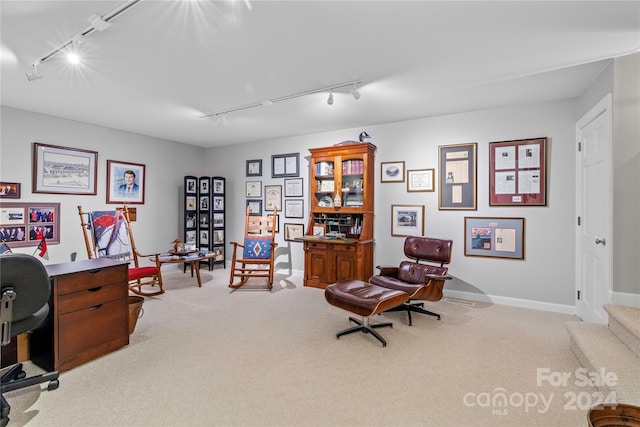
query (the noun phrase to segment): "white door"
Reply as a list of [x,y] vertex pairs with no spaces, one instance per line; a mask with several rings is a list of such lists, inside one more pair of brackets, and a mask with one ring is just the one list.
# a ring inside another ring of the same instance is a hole
[[586,322],[607,324],[608,318],[602,306],[609,302],[611,293],[612,207],[611,151],[612,137],[611,127],[612,119],[611,109],[612,105],[610,93],[584,116],[576,125],[579,148],[577,155],[577,208],[576,259],[577,315]]

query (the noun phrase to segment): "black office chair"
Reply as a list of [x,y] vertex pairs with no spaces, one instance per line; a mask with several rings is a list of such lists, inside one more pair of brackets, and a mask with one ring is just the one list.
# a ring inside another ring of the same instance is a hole
[[[49,310],[49,299],[51,291],[48,275],[42,263],[31,255],[13,253],[0,256],[0,311],[1,345],[6,345],[10,343],[11,339],[19,334],[34,330],[46,320]],[[4,393],[49,381],[47,389],[52,390],[57,389],[59,385],[59,373],[56,371],[44,373],[27,378],[22,364],[18,363],[12,367],[0,377],[1,390],[0,399],[0,426],[6,426],[9,420],[10,406],[4,397]]]

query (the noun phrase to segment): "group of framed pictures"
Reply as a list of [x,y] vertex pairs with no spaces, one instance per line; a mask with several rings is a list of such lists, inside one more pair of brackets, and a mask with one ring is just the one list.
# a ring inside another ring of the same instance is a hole
[[[520,140],[493,142],[489,143],[489,185],[490,191],[489,206],[546,206],[546,137]],[[477,197],[477,142],[466,144],[439,146],[439,210],[475,210]],[[435,169],[423,169],[405,170],[405,161],[381,162],[381,183],[399,183],[407,181],[407,192],[427,192],[435,190]]]
[[48,244],[58,244],[60,238],[59,234],[60,222],[59,217],[60,207],[60,203],[30,203],[8,202],[1,205],[0,210],[0,242],[5,242],[14,247],[37,246],[44,238]]
[[[37,143],[33,144],[33,170],[32,193],[91,195],[97,195],[97,171],[98,153],[94,151]],[[145,194],[146,166],[142,164],[112,160],[107,160],[107,173],[106,204],[144,204]]]
[[[304,218],[304,203],[303,178],[300,176],[299,153],[271,155],[271,178],[284,178],[283,185],[263,185],[261,180],[247,180],[245,186],[246,203],[251,215],[261,216],[263,212],[269,216],[273,216],[273,210],[276,209],[276,232],[280,233],[280,216],[279,212],[283,212],[285,218],[300,219]],[[262,177],[262,159],[246,160],[246,178]],[[284,223],[285,240],[293,240],[297,237],[304,235],[304,228],[303,224]]]
[[[547,138],[542,138],[489,142],[489,206],[546,206],[546,164]],[[477,210],[477,143],[439,146],[439,210]],[[465,217],[465,255],[518,259],[524,259],[524,218],[482,217]],[[435,169],[405,170],[405,161],[381,162],[381,183],[407,181],[407,192],[434,191]],[[392,205],[392,236],[424,235],[424,205]]]

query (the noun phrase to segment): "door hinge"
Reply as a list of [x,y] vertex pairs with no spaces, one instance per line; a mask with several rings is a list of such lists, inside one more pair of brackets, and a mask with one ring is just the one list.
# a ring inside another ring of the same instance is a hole
[[578,141],[578,151],[581,152],[581,141]]
[[579,215],[577,218],[577,225],[580,226],[581,224],[581,218]]
[[581,296],[581,292],[579,289],[577,292],[577,300],[578,300],[582,299],[580,298]]

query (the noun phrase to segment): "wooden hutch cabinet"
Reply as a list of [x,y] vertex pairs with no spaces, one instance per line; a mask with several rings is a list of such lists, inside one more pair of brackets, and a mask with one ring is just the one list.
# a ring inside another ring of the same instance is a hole
[[373,144],[353,142],[329,147],[311,149],[310,172],[310,217],[306,235],[302,238],[305,254],[304,285],[321,288],[340,280],[356,279],[367,281],[373,273],[373,254],[374,160],[376,148]]

